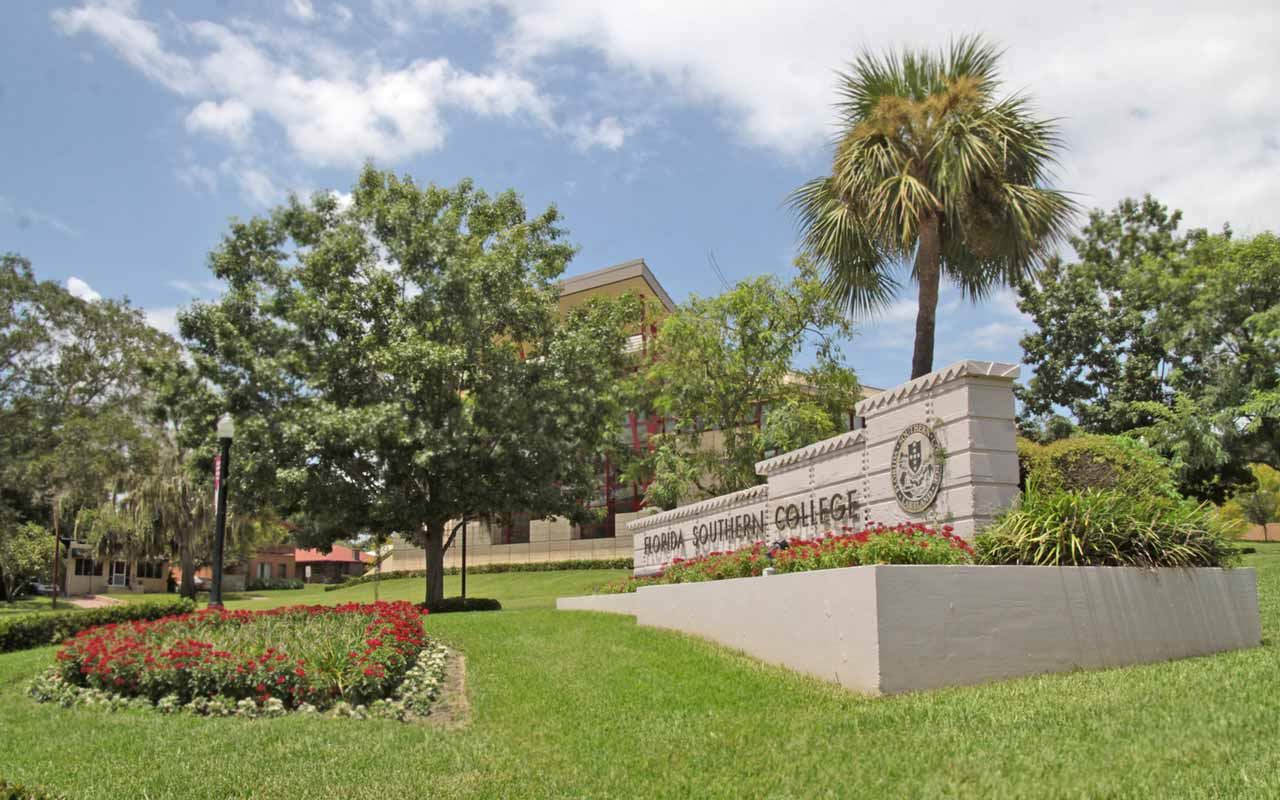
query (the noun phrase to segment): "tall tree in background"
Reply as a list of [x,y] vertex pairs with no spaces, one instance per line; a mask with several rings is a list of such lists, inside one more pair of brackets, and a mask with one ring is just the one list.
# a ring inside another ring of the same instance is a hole
[[36,279],[28,261],[14,254],[0,257],[0,520],[5,526],[35,523],[69,534],[80,509],[97,507],[110,497],[117,476],[143,468],[156,452],[145,419],[150,390],[144,365],[178,358],[178,346],[171,338],[148,325],[141,312],[124,301],[105,299],[91,302],[76,298],[56,283]]
[[1149,196],[1142,201],[1124,200],[1111,212],[1094,211],[1080,236],[1071,240],[1079,259],[1073,262],[1055,261],[1019,288],[1021,310],[1032,318],[1037,329],[1023,338],[1024,360],[1034,371],[1025,388],[1017,390],[1023,403],[1023,425],[1033,428],[1062,408],[1070,412],[1086,432],[1139,435],[1175,463],[1183,492],[1219,503],[1239,486],[1253,484],[1250,462],[1280,467],[1280,238],[1270,232],[1238,240],[1228,228],[1216,235],[1199,228],[1179,233],[1180,216]]
[[236,460],[231,478],[236,495],[260,499],[303,525],[298,537],[321,547],[361,532],[403,535],[426,549],[427,603],[443,599],[443,551],[447,521],[517,509],[536,515],[578,515],[598,480],[589,453],[600,452],[621,413],[615,384],[625,365],[623,311],[613,305],[594,306],[561,325],[556,315],[557,279],[572,256],[553,208],[531,218],[513,191],[491,197],[465,182],[452,189],[418,185],[366,167],[345,210],[328,194],[292,201],[268,217],[235,224],[209,259],[214,273],[230,287],[220,302],[194,305],[179,321],[203,375],[219,386],[237,423]]
[[945,53],[911,52],[860,55],[850,72],[839,74],[839,131],[830,175],[807,182],[790,199],[799,219],[803,248],[826,270],[829,291],[855,315],[872,314],[886,306],[902,288],[902,272],[918,284],[918,306],[911,378],[926,374],[933,369],[935,325],[940,283],[944,275],[975,301],[1001,286],[1012,286],[1027,277],[1064,236],[1074,215],[1074,205],[1062,192],[1049,188],[1050,171],[1061,145],[1054,122],[1034,115],[1029,99],[1020,95],[997,97],[999,50],[975,36],[957,39]]
[[[839,345],[852,334],[842,307],[828,296],[814,266],[803,260],[798,263],[799,274],[786,285],[772,275],[743,281],[725,293],[711,298],[692,297],[662,322],[650,352],[652,364],[633,378],[633,407],[652,409],[670,420],[666,432],[653,437],[653,449],[643,460],[626,466],[630,476],[648,484],[646,501],[660,508],[747,488],[760,482],[753,465],[771,452],[795,449],[843,431],[860,393],[856,376],[844,363]],[[799,356],[810,347],[814,353],[814,364],[806,369],[798,367]]]

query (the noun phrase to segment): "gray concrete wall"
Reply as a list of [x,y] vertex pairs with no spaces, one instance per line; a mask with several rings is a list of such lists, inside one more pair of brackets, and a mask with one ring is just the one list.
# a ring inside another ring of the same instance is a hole
[[1257,646],[1262,641],[1254,569],[1151,570],[1105,567],[1010,567],[885,565],[641,588],[634,594],[560,599],[556,607],[633,614],[640,624],[697,635],[772,662],[873,695],[978,683],[1049,672],[1147,663]]
[[1154,662],[1256,646],[1262,641],[1254,569],[1147,569],[1110,567],[969,566],[945,567],[882,566],[877,569],[877,582],[881,691],[888,693],[949,685],[979,683],[1023,675]]

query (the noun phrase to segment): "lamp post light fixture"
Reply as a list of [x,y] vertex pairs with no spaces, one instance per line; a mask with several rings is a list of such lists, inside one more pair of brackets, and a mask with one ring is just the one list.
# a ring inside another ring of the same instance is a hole
[[229,414],[223,414],[219,419],[217,425],[217,434],[220,450],[215,466],[215,499],[216,507],[214,548],[213,553],[213,576],[208,607],[222,607],[223,550],[224,550],[226,514],[231,442],[234,436],[234,422]]

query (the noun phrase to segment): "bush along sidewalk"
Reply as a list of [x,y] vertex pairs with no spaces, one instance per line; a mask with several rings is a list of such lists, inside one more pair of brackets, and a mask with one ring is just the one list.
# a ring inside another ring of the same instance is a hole
[[731,552],[714,552],[692,559],[674,559],[660,575],[628,578],[599,587],[596,593],[627,593],[646,586],[760,576],[767,568],[780,573],[882,564],[972,564],[972,547],[945,525],[939,531],[921,523],[904,523],[890,527],[881,525],[858,531],[845,526],[839,534],[832,532],[810,539],[793,538],[772,543],[759,543]]
[[[468,566],[467,571],[469,575],[515,572],[536,572],[595,569],[633,569],[633,559],[629,558],[586,560],[588,559],[502,564],[504,563]],[[379,573],[369,573],[361,576],[349,578],[344,582],[325,586],[324,591],[331,591],[347,588],[380,579],[385,580],[408,578],[425,578],[425,570],[389,570]],[[458,575],[461,570],[457,567],[447,567],[444,571],[444,575]]]
[[183,597],[143,603],[118,605],[92,609],[69,610],[60,612],[42,612],[19,615],[0,620],[0,653],[60,643],[84,630],[101,625],[151,619],[192,612],[196,606],[194,601]]

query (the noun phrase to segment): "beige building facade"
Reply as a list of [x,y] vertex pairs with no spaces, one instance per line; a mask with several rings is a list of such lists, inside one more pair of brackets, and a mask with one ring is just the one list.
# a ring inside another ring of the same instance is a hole
[[82,542],[71,542],[70,552],[59,564],[58,586],[60,594],[71,596],[101,594],[109,591],[142,593],[167,592],[170,570],[168,560],[131,560],[116,558],[103,558],[97,555],[90,544]]

